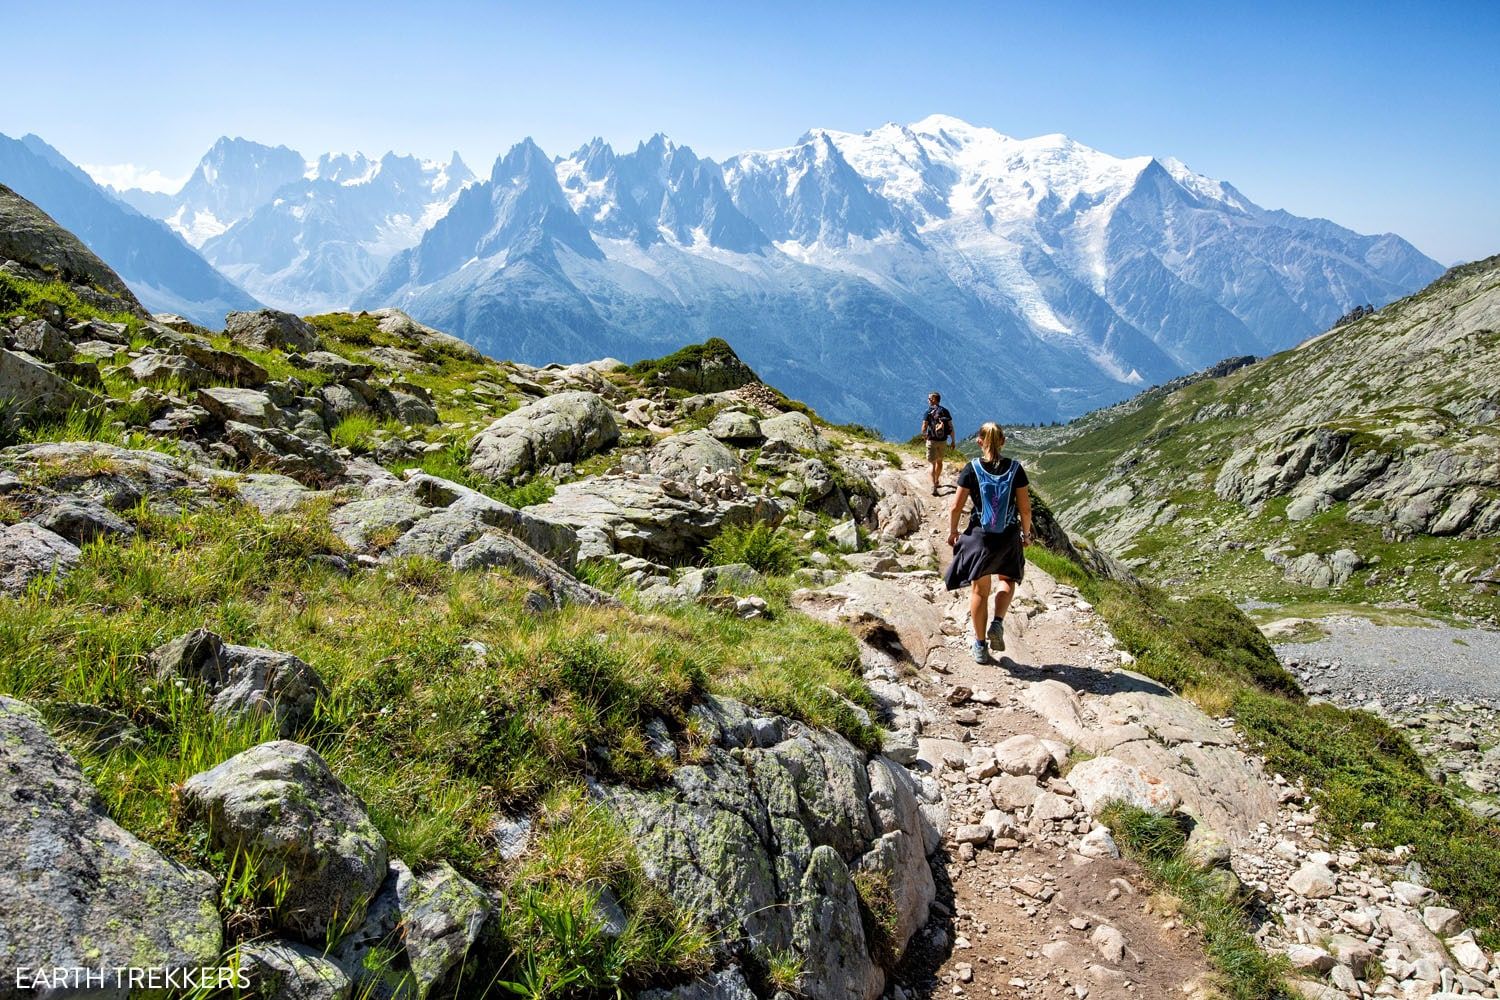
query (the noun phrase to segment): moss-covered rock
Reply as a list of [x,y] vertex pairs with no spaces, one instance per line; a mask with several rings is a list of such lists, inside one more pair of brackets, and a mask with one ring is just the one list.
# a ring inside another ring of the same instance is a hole
[[21,969],[142,967],[160,969],[194,969],[217,964],[223,932],[216,907],[217,887],[211,876],[175,864],[108,818],[101,799],[78,765],[49,735],[39,713],[24,703],[0,695],[0,799],[6,803],[0,819],[0,969]]

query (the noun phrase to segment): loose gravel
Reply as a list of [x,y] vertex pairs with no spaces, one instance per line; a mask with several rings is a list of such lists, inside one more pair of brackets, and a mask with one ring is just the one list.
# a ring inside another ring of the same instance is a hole
[[1308,694],[1326,696],[1341,703],[1360,705],[1375,700],[1388,707],[1434,702],[1471,703],[1500,710],[1500,631],[1444,626],[1381,625],[1363,618],[1342,616],[1317,620],[1330,634],[1314,642],[1281,644],[1274,647],[1284,663],[1301,677]]

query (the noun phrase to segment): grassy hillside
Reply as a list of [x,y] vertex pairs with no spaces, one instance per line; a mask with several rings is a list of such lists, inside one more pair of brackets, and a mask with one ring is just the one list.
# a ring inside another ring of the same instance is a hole
[[[1220,376],[1164,387],[1070,424],[1018,434],[1034,475],[1070,527],[1092,537],[1152,580],[1176,586],[1286,604],[1389,605],[1494,622],[1499,614],[1500,540],[1495,523],[1500,481],[1500,257],[1459,268],[1426,290],[1285,352]],[[1341,549],[1352,550],[1361,565],[1329,586],[1311,585],[1287,566],[1306,553],[1325,557]],[[1293,467],[1315,443],[1314,472]],[[1364,468],[1383,469],[1363,484]]]
[[[816,560],[838,565],[827,513],[796,508],[799,530],[728,530],[697,556],[698,563],[752,562],[763,574],[735,581],[734,594],[763,598],[766,612],[748,620],[720,602],[647,604],[612,563],[580,566],[579,576],[614,592],[619,605],[538,607],[536,581],[504,569],[463,571],[417,556],[351,572],[356,554],[329,528],[329,509],[359,493],[348,485],[313,495],[292,513],[264,515],[239,494],[253,464],[166,503],[148,496],[120,514],[126,530],[85,543],[77,566],[60,579],[39,578],[17,596],[0,596],[0,692],[38,707],[99,789],[111,818],[170,856],[219,878],[227,946],[273,930],[284,885],[249,858],[216,852],[204,824],[184,816],[177,787],[187,778],[277,734],[270,719],[216,717],[201,688],[157,679],[148,659],[151,649],[197,627],[209,628],[229,642],[292,652],[312,666],[329,688],[312,721],[297,732],[362,799],[393,853],[415,868],[441,859],[506,901],[470,971],[496,995],[601,996],[706,969],[718,942],[646,880],[626,835],[586,790],[590,781],[657,786],[678,762],[695,762],[709,741],[689,707],[715,692],[841,733],[862,750],[880,745],[851,634],[788,610],[793,572]],[[556,373],[525,369],[381,330],[373,316],[337,314],[310,318],[328,351],[387,372],[381,349],[409,352],[417,363],[385,380],[429,394],[439,423],[419,428],[364,413],[344,418],[327,435],[350,458],[369,457],[397,474],[419,469],[469,486],[519,508],[548,499],[555,482],[542,475],[516,486],[484,480],[465,468],[469,440],[489,422],[546,392]],[[87,440],[194,457],[193,443],[153,431],[124,365],[164,335],[148,321],[91,307],[66,286],[0,273],[0,316],[61,312],[65,320],[118,323],[124,342],[97,366],[97,404],[37,423],[6,423],[4,445]],[[32,500],[73,484],[129,478],[109,457],[19,465],[0,502],[0,528],[36,514]],[[210,344],[258,363],[272,379],[315,388],[330,377],[282,350],[251,351],[212,335]],[[666,433],[626,428],[618,445],[567,473],[572,479],[620,467]],[[516,863],[503,860],[493,846],[496,823],[531,816],[534,846]],[[860,431],[843,432],[819,423],[841,454],[889,454]],[[592,374],[629,397],[659,391],[679,400],[683,389],[647,389],[636,372]],[[607,893],[627,917],[622,934],[600,935],[594,914]],[[168,381],[155,388],[186,408],[193,390]],[[691,412],[672,431],[705,425],[717,409]],[[755,486],[770,482],[751,452],[745,476]]]

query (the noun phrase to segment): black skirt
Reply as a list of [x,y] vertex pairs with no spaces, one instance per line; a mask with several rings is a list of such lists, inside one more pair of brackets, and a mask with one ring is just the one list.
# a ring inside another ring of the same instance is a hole
[[1023,580],[1025,561],[1019,523],[998,534],[987,534],[980,530],[977,524],[971,522],[967,530],[959,536],[945,580],[947,589],[951,591],[967,586],[986,576],[999,575],[1019,583]]

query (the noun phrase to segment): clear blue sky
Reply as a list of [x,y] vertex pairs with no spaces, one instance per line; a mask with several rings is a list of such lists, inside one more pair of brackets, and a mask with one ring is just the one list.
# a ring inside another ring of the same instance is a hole
[[550,153],[566,152],[596,134],[622,147],[660,130],[710,156],[785,145],[813,125],[858,131],[941,111],[1020,137],[1058,131],[1116,155],[1175,155],[1198,171],[1232,182],[1261,205],[1327,217],[1361,231],[1397,231],[1443,263],[1500,252],[1500,2],[1108,3],[751,3],[348,3],[28,3],[0,0],[8,97],[0,108],[0,133],[37,132],[77,163],[134,165],[180,178],[221,133],[289,145],[310,157],[327,150],[400,151],[440,157],[456,148],[478,173],[515,140],[530,134]]

